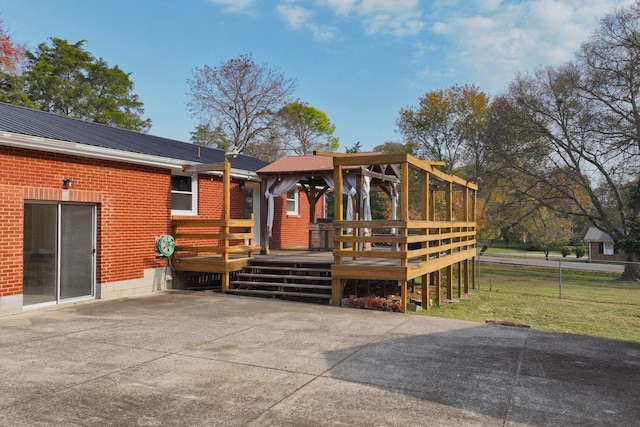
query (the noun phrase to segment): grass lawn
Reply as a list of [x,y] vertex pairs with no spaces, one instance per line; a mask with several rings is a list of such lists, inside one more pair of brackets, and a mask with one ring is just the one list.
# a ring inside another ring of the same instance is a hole
[[[562,285],[562,298],[559,298],[558,270],[519,266],[513,266],[482,263],[480,289],[473,290],[469,296],[464,296],[459,303],[441,305],[419,313],[426,315],[482,322],[490,319],[525,324],[536,329],[571,333],[640,342],[640,283],[620,282],[618,275],[602,273],[563,270]],[[447,294],[443,288],[443,297]]]
[[[490,256],[503,256],[525,258],[544,258],[545,256],[542,251],[535,251],[527,250],[526,245],[520,242],[512,242],[508,243],[500,242],[490,247],[483,253]],[[564,258],[559,250],[554,250],[549,252],[549,258],[566,261],[588,262],[588,252],[582,257],[578,259],[574,252]],[[480,244],[477,252],[479,252],[482,245]]]

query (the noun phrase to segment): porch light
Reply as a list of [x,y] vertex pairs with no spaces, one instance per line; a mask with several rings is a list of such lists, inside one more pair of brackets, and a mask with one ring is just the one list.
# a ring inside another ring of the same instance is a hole
[[237,158],[238,154],[239,154],[238,149],[234,144],[233,150],[225,152],[224,157],[225,155],[225,161],[228,161],[229,158]]
[[72,187],[72,179],[68,177],[64,177],[62,181],[64,190],[65,189],[68,189]]

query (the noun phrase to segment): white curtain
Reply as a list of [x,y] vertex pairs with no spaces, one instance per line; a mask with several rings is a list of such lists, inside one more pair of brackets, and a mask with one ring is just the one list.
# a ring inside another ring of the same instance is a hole
[[[346,220],[354,220],[353,201],[353,197],[357,194],[356,189],[356,177],[352,175],[346,175],[343,179],[343,183],[342,194],[346,194],[348,197],[347,201],[347,205]],[[324,177],[324,179],[327,184],[331,189],[335,189],[335,185],[333,177]]]
[[[367,176],[364,176],[362,191],[363,199],[363,216],[362,220],[367,221],[371,221],[372,217],[371,211],[370,196],[371,186],[370,188],[371,177]],[[371,231],[368,229],[362,230],[366,233]]]
[[371,186],[370,188],[371,177],[367,176],[364,176],[364,180],[362,189],[363,197],[363,220],[368,221],[372,219],[371,211],[370,196]]
[[274,198],[286,193],[295,187],[301,178],[299,175],[294,177],[276,178],[268,178],[266,184],[265,198],[267,198],[267,231],[268,237],[272,237],[272,230],[274,215]]
[[[389,183],[389,190],[391,197],[391,220],[397,220],[398,200],[398,192],[396,183]],[[397,233],[397,229],[393,228],[390,232],[394,235],[398,234]]]

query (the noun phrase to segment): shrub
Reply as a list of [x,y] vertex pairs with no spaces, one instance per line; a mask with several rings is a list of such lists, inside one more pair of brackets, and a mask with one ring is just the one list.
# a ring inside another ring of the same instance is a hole
[[561,254],[563,258],[565,258],[571,254],[571,248],[567,246],[565,246],[561,248]]
[[581,258],[585,256],[587,249],[583,246],[577,246],[575,249],[576,258]]

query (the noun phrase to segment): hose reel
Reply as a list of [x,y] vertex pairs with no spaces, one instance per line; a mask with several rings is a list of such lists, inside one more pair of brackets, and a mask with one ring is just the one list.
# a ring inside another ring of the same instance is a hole
[[175,250],[175,241],[173,237],[169,235],[162,235],[156,238],[156,253],[161,256],[167,257],[167,258],[172,256]]

